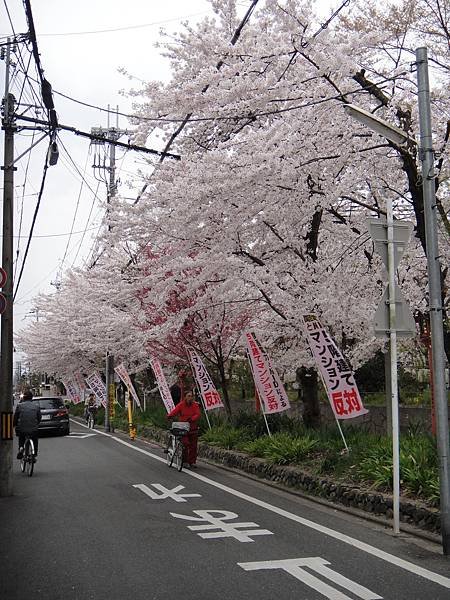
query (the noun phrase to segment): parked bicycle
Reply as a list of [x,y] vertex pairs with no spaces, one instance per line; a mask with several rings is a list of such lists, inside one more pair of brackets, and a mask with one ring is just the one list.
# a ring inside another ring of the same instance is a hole
[[35,454],[35,450],[33,441],[30,436],[26,436],[23,451],[22,457],[20,460],[20,465],[21,471],[31,477],[33,474],[36,461]]
[[168,443],[166,452],[167,454],[167,465],[170,467],[175,466],[179,472],[181,471],[183,466],[183,458],[185,450],[182,438],[188,434],[190,429],[190,424],[187,422],[173,422],[169,431]]

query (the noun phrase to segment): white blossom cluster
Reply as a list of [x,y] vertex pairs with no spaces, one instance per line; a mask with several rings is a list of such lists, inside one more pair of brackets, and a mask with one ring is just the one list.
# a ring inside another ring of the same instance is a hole
[[[414,144],[399,147],[349,118],[342,107],[349,101],[399,126],[418,139],[418,120],[413,48],[424,43],[429,47],[433,86],[433,122],[437,155],[439,219],[444,298],[448,308],[450,248],[448,181],[449,52],[445,16],[450,14],[449,0],[406,0],[398,2],[351,2],[326,24],[314,14],[314,3],[302,0],[266,0],[258,5],[233,45],[229,42],[240,22],[235,0],[213,0],[216,15],[163,40],[160,46],[171,61],[172,77],[169,83],[151,82],[135,93],[136,141],[141,143],[158,133],[170,152],[182,156],[179,161],[168,158],[152,163],[146,188],[136,204],[116,196],[110,208],[96,266],[68,273],[58,293],[35,300],[44,318],[23,331],[16,341],[35,367],[62,374],[99,365],[109,350],[135,370],[144,367],[151,352],[172,363],[184,358],[184,345],[189,343],[218,366],[242,350],[242,328],[252,327],[283,369],[312,365],[301,326],[302,314],[317,313],[355,368],[367,360],[385,343],[373,336],[373,317],[386,283],[382,265],[368,233],[367,217],[383,217],[387,197],[393,200],[396,217],[413,221],[416,230],[398,270],[398,280],[419,322],[427,313],[427,281],[419,159]],[[419,346],[419,336],[409,342],[408,351]]]

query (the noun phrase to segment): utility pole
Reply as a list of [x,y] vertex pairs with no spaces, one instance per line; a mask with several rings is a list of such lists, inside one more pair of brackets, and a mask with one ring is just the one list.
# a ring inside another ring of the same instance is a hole
[[[108,153],[109,163],[107,166],[104,156],[103,161],[99,153],[94,156],[94,160],[93,169],[99,171],[99,179],[106,184],[107,192],[107,217],[108,219],[109,205],[117,193],[116,170],[116,163],[115,144],[123,135],[127,134],[127,130],[121,130],[118,125],[118,108],[117,106],[116,123],[115,127],[110,127],[109,111],[107,128],[98,127],[96,128],[91,128],[91,134],[97,138],[103,138],[100,140],[96,139],[91,142],[94,146],[103,146],[108,143]],[[107,399],[106,403],[104,425],[105,431],[109,432],[113,426],[112,422],[114,418],[115,408],[114,357],[107,352],[106,357],[106,379]],[[112,229],[108,223],[108,232]]]
[[113,421],[115,414],[115,407],[114,403],[115,399],[114,367],[114,356],[108,353],[107,352],[106,359],[106,380],[107,400],[105,410],[105,416],[104,427],[107,432],[111,431],[111,422]]
[[2,168],[4,172],[3,218],[2,267],[6,274],[6,281],[2,292],[6,300],[4,311],[1,316],[0,373],[0,405],[1,421],[0,444],[0,497],[12,496],[13,430],[12,426],[13,408],[13,215],[14,193],[14,144],[15,122],[14,108],[15,98],[9,91],[9,85],[12,39],[8,38],[6,49],[6,64],[5,93],[3,101],[3,113],[2,128],[4,132],[4,164]]
[[[108,149],[109,165],[106,165],[105,159],[101,160],[99,155],[95,155],[93,167],[95,172],[96,168],[101,173],[103,170],[103,177],[100,173],[100,180],[106,184],[107,190],[107,205],[117,193],[116,172],[116,165],[115,144],[122,136],[127,134],[127,130],[120,129],[118,125],[118,108],[117,106],[116,127],[111,127],[109,123],[109,112],[108,115],[108,123],[107,128],[97,127],[91,129],[91,134],[97,138],[103,138],[100,140],[98,139],[92,140],[91,144],[95,146],[103,146],[108,143]],[[107,171],[108,176],[105,175]]]
[[429,306],[431,330],[432,362],[433,369],[432,380],[434,392],[437,427],[437,442],[440,470],[440,505],[443,554],[450,557],[450,486],[448,404],[445,380],[445,355],[443,329],[443,314],[441,280],[441,271],[439,259],[436,198],[435,193],[435,185],[434,154],[432,137],[427,48],[423,47],[416,50],[420,135],[420,144],[419,157],[422,163],[422,179],[425,225],[426,248],[428,272]]

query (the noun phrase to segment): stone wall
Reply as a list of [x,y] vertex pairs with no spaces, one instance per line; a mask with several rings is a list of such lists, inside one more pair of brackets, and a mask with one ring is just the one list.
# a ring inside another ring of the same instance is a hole
[[[431,432],[431,411],[430,407],[413,407],[399,406],[399,423],[401,431],[406,431],[410,428],[423,432]],[[348,421],[340,421],[344,428],[347,426],[362,425],[364,429],[373,433],[384,434],[387,432],[386,406],[373,406],[369,405],[367,408],[369,412],[365,415]],[[247,401],[243,400],[237,401],[233,400],[232,406],[233,413],[237,413],[241,410],[245,412],[255,412],[255,405],[254,400]],[[335,421],[330,405],[323,402],[321,406],[322,421],[324,425],[334,425]],[[302,404],[299,400],[291,403],[291,409],[283,413],[293,418],[302,419]]]
[[[392,508],[393,504],[391,496],[377,492],[365,490],[357,486],[335,482],[331,479],[313,475],[304,471],[300,467],[274,465],[268,463],[262,459],[253,457],[245,453],[219,448],[200,442],[199,447],[199,457],[204,458],[217,464],[236,469],[257,477],[337,503],[391,519],[393,515]],[[440,529],[440,515],[439,510],[431,508],[420,502],[415,502],[402,499],[400,506],[400,515],[401,521],[429,531],[437,533]],[[167,438],[166,431],[156,428],[147,426],[140,429],[138,434],[165,445]]]

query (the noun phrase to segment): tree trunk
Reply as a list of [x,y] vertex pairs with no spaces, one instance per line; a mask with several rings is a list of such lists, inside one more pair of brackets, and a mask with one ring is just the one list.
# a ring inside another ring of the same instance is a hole
[[225,366],[222,360],[218,360],[218,372],[219,372],[221,388],[223,393],[223,400],[228,420],[231,421],[232,414],[229,396],[228,391],[228,382],[226,376],[225,370]]
[[316,429],[320,428],[321,424],[321,415],[318,394],[318,381],[316,369],[301,367],[296,370],[296,376],[299,387],[299,398],[303,403],[303,421],[306,427]]

